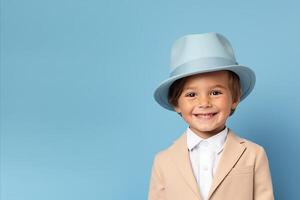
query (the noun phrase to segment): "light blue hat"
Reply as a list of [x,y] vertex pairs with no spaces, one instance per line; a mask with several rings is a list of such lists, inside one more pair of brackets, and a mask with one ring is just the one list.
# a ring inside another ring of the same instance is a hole
[[174,112],[173,106],[168,101],[168,97],[169,87],[178,79],[196,74],[224,70],[228,70],[232,71],[238,75],[240,79],[242,93],[240,100],[241,101],[247,97],[253,89],[255,84],[255,73],[250,68],[238,64],[235,59],[234,52],[228,40],[223,36],[221,34],[212,32],[213,33],[193,34],[184,36],[176,40],[173,45],[171,51],[170,74],[168,79],[162,82],[157,88],[154,93],[155,100],[163,107]]

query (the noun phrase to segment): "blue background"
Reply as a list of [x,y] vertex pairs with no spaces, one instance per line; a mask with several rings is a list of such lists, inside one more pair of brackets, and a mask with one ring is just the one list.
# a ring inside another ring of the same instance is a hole
[[31,200],[134,199],[138,200],[147,198],[149,180],[153,158],[157,152],[167,147],[186,129],[186,125],[178,115],[162,108],[155,102],[152,96],[155,87],[168,76],[168,66],[171,45],[176,38],[189,33],[220,32],[230,40],[234,49],[238,62],[254,69],[257,75],[257,82],[254,90],[248,98],[240,104],[236,112],[228,121],[228,126],[240,135],[264,146],[268,154],[272,175],[276,199],[290,200],[299,198],[299,168],[300,158],[298,154],[300,137],[299,120],[300,107],[299,102],[300,45],[299,10],[300,4],[296,1],[209,1],[191,0],[187,1],[103,0],[47,0],[1,0],[1,200]]

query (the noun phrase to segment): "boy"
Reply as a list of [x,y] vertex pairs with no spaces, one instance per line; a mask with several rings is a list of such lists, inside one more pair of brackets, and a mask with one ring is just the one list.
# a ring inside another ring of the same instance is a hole
[[159,85],[154,94],[155,99],[160,105],[169,110],[176,111],[185,121],[188,125],[187,130],[167,149],[156,155],[153,164],[148,197],[149,200],[274,200],[271,178],[267,156],[262,147],[248,140],[239,137],[230,129],[226,127],[226,119],[233,114],[238,105],[253,89],[255,82],[255,73],[249,68],[238,64],[235,59],[233,50],[228,40],[223,36],[217,33],[208,33],[183,36],[174,42],[171,53],[171,68],[170,77]]

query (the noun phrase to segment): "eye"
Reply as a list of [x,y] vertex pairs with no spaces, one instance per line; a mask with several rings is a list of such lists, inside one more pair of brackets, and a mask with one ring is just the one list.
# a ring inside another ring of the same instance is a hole
[[218,95],[222,94],[220,91],[214,90],[211,92],[211,95],[215,96]]
[[188,93],[184,96],[189,97],[195,97],[196,95],[196,93],[192,92]]

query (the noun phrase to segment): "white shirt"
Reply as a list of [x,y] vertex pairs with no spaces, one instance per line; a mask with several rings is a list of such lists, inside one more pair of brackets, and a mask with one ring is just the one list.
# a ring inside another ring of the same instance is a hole
[[[194,174],[200,189],[200,193],[203,199],[207,199],[209,189],[210,189],[213,177],[214,177],[222,152],[228,132],[228,128],[226,126],[225,129],[213,136],[206,139],[201,138],[196,134],[189,128],[187,128],[187,146],[189,151],[189,155],[191,162]],[[200,172],[201,174],[201,183],[200,180]]]

